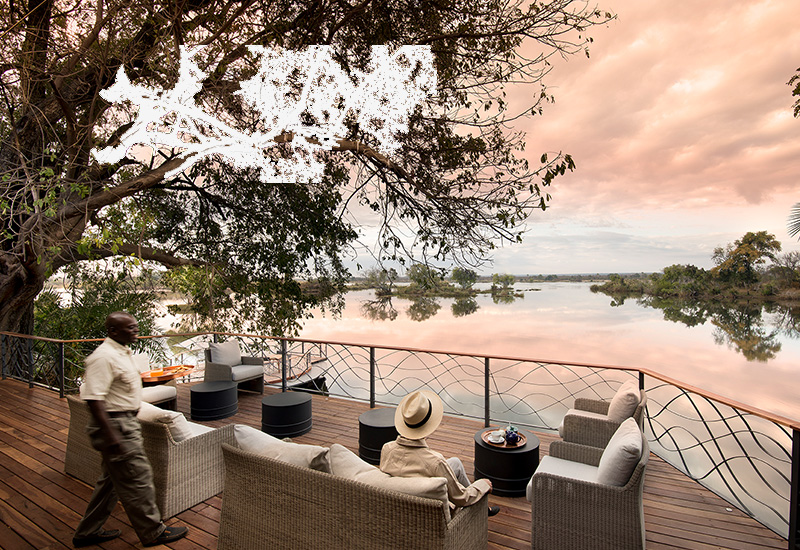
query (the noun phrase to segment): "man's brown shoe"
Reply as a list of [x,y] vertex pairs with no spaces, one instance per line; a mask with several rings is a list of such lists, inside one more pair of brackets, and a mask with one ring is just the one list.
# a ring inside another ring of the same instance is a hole
[[188,528],[184,526],[172,526],[170,527],[166,527],[162,533],[154,540],[147,543],[143,543],[143,546],[148,547],[170,543],[186,536],[188,532]]

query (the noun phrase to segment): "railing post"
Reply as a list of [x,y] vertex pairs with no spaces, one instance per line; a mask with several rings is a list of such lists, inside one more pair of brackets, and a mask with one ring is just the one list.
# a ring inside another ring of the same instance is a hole
[[287,392],[287,345],[286,340],[281,340],[281,369],[282,373],[281,377],[282,383],[282,392]]
[[789,526],[788,549],[793,550],[800,548],[800,537],[798,521],[800,513],[800,433],[797,429],[793,429],[792,461],[791,466],[791,490],[789,516]]
[[485,427],[490,427],[490,360],[487,356],[485,359],[484,372],[484,417]]
[[58,371],[59,389],[59,395],[62,399],[65,395],[64,362],[64,343],[59,341],[58,348],[57,367]]
[[29,388],[34,388],[33,373],[33,367],[32,344],[32,339],[28,338],[26,339],[27,345],[27,352],[28,366],[27,370],[28,372],[28,376]]
[[6,336],[1,334],[0,335],[0,368],[2,379],[6,379]]
[[375,347],[370,347],[370,408],[375,408],[375,384],[376,370],[375,351]]

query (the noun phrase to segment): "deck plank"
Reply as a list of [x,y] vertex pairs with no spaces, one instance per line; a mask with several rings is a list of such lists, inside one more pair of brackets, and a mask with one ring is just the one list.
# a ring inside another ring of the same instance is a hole
[[[91,487],[63,473],[69,415],[67,403],[54,392],[12,380],[2,380],[0,384],[0,550],[40,548],[71,548],[71,537],[92,491]],[[745,550],[787,548],[786,541],[654,455],[649,463],[644,490],[648,550]],[[295,438],[296,442],[329,446],[335,441],[358,453],[358,416],[368,409],[368,404],[313,395],[313,428],[308,434]],[[502,512],[489,520],[489,549],[494,550],[519,550],[531,548],[530,504],[523,498],[507,498],[490,495],[490,503],[502,506]],[[175,549],[216,549],[222,496],[218,495],[168,520],[167,524],[184,523],[190,527],[189,537],[170,546]],[[430,446],[448,456],[459,455],[472,479],[474,445],[473,435],[483,424],[472,419],[445,417],[440,428],[429,438]],[[261,428],[261,395],[239,392],[239,413],[232,418],[203,423],[215,427],[234,422]],[[122,508],[118,505],[107,526],[123,530],[122,537],[103,547],[124,550],[141,547]],[[179,410],[189,416],[189,390],[187,384],[179,384]],[[550,433],[537,433],[541,442],[541,455],[545,455],[555,436]]]

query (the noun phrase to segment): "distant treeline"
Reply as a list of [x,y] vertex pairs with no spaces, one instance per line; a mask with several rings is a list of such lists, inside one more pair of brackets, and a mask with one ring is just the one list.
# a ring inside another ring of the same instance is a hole
[[684,265],[677,264],[664,268],[661,273],[634,276],[610,275],[606,283],[592,286],[591,290],[612,296],[635,295],[644,295],[663,298],[674,298],[704,300],[730,300],[759,298],[780,301],[800,301],[800,252],[780,254],[781,246],[772,234],[762,231],[757,233],[750,232],[732,243],[714,250],[712,257],[715,266],[708,270],[688,264]]

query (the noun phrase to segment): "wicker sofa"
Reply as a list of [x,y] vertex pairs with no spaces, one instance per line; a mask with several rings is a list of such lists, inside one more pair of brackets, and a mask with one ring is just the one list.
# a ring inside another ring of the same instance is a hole
[[[164,519],[173,516],[217,494],[222,491],[224,479],[221,444],[235,442],[233,424],[214,429],[186,422],[197,434],[177,442],[170,425],[160,422],[152,422],[140,419],[144,449],[152,465],[157,504]],[[101,456],[91,445],[85,428],[90,418],[88,406],[77,396],[67,396],[70,410],[70,419],[65,460],[65,472],[91,485],[95,483],[101,472]]]
[[369,485],[362,482],[252,453],[230,445],[223,445],[225,478],[218,544],[218,549],[250,549],[301,548],[305,550],[343,548],[355,550],[423,550],[427,549],[486,550],[488,543],[488,522],[486,497],[474,505],[460,510],[451,517],[446,504],[439,500],[419,497]]

